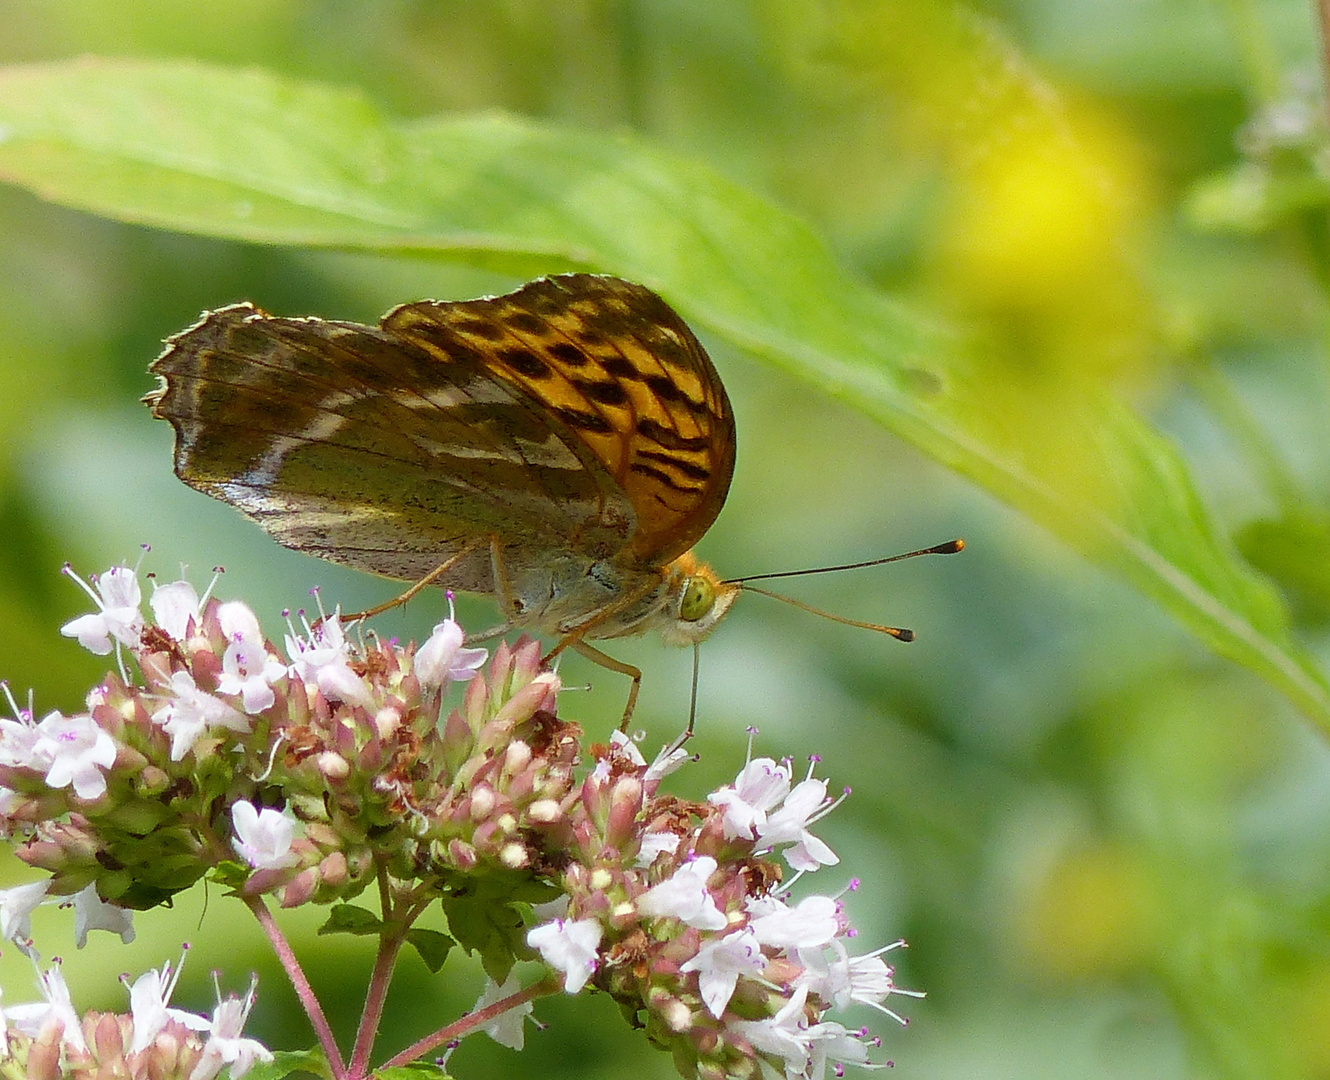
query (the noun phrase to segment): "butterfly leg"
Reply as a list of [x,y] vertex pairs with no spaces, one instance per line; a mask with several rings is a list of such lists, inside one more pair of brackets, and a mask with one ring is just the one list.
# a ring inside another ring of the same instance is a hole
[[466,557],[478,549],[483,541],[477,541],[466,546],[411,586],[403,593],[388,601],[361,612],[343,616],[342,620],[347,623],[372,617],[394,608],[403,606],[423,590],[434,583]]
[[[580,654],[600,666],[631,678],[632,682],[622,719],[619,726],[621,732],[625,731],[634,711],[643,674],[639,668],[616,659],[581,640],[573,639],[568,644]],[[561,643],[553,652],[559,651],[565,643]]]
[[517,599],[513,593],[497,535],[490,535],[489,541],[494,597],[502,616],[512,625],[516,623],[524,613],[524,606]]

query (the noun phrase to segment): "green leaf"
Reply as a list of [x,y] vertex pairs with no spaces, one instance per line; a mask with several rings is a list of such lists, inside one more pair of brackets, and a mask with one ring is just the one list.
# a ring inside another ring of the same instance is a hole
[[1330,516],[1310,508],[1301,509],[1277,519],[1261,519],[1248,523],[1236,538],[1238,546],[1248,561],[1269,575],[1281,585],[1300,621],[1322,628],[1330,622]]
[[[356,93],[191,63],[83,60],[0,69],[0,176],[57,202],[126,221],[255,242],[439,255],[525,274],[578,266],[620,274],[656,288],[694,324],[753,352],[848,403],[1033,519],[1158,602],[1211,648],[1250,667],[1330,731],[1330,687],[1289,632],[1282,602],[1215,530],[1174,447],[1117,403],[1086,395],[1067,408],[1050,410],[1039,386],[1015,389],[969,373],[942,329],[887,299],[837,265],[829,249],[806,224],[699,163],[673,156],[633,138],[589,133],[498,116],[407,121],[384,116]],[[1011,436],[1029,420],[1058,424],[1058,438],[1044,444]]]
[[247,865],[229,860],[225,860],[218,863],[212,870],[212,879],[225,887],[239,890],[248,879],[251,871]]
[[341,933],[363,936],[380,934],[384,925],[379,918],[367,910],[351,904],[337,904],[331,908],[327,919],[317,932],[320,936]]
[[436,1064],[424,1062],[413,1062],[406,1065],[374,1070],[371,1075],[379,1080],[449,1080],[451,1074]]
[[280,1080],[293,1074],[302,1073],[330,1079],[332,1073],[321,1050],[317,1048],[305,1051],[275,1051],[271,1062],[257,1062],[245,1075],[248,1080]]
[[431,973],[437,973],[445,963],[448,954],[457,943],[454,939],[440,932],[421,928],[411,928],[406,935],[406,941],[415,948]]
[[529,955],[530,951],[525,942],[525,923],[520,912],[513,905],[479,897],[466,896],[445,898],[442,902],[450,929],[457,942],[469,953],[479,954],[485,973],[498,984],[505,981],[518,955]]
[[1323,212],[1330,199],[1330,186],[1308,160],[1301,169],[1285,167],[1276,169],[1248,160],[1227,171],[1209,176],[1196,183],[1186,195],[1182,207],[1183,216],[1197,229],[1210,232],[1263,233],[1291,215],[1309,210]]

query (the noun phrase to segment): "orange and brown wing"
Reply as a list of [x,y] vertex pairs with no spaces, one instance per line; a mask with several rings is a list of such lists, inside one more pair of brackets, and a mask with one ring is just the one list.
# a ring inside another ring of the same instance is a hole
[[627,546],[635,561],[660,566],[690,548],[716,519],[728,492],[735,461],[735,429],[732,411],[720,378],[701,344],[678,315],[650,289],[617,278],[572,273],[535,281],[503,297],[451,303],[420,302],[401,306],[385,316],[381,329],[447,359],[460,347],[482,357],[501,378],[522,389],[581,440],[625,494],[637,518]]

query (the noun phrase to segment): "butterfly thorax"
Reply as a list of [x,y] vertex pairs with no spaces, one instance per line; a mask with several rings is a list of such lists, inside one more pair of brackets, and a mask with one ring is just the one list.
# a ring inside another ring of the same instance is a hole
[[511,581],[505,614],[513,623],[551,635],[599,639],[638,635],[658,630],[667,643],[678,646],[694,644],[705,638],[727,612],[739,588],[723,582],[689,551],[661,568],[644,571],[627,560],[602,560],[588,565],[565,562]]

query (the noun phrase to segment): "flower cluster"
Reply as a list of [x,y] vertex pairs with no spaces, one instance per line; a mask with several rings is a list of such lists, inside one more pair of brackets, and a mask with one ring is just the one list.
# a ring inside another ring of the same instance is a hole
[[[587,987],[610,994],[685,1075],[714,1080],[771,1073],[808,1080],[844,1063],[868,1065],[877,1039],[827,1018],[830,1011],[860,1002],[904,1023],[883,1001],[901,991],[882,954],[904,943],[854,957],[841,895],[792,898],[780,856],[798,877],[839,861],[811,827],[837,804],[813,770],[797,782],[788,761],[749,759],[733,782],[696,803],[660,792],[662,779],[689,759],[677,744],[649,765],[626,736],[592,748],[590,772],[579,772],[580,728],[556,716],[557,675],[543,668],[536,642],[469,650],[452,612],[420,647],[347,631],[336,614],[288,625],[279,651],[246,605],[199,595],[186,580],[154,587],[145,612],[137,572],[118,566],[85,587],[98,609],[67,624],[62,632],[118,664],[75,715],[37,715],[8,698],[12,717],[0,718],[0,834],[15,840],[20,859],[49,873],[46,880],[0,892],[0,935],[30,952],[28,915],[44,899],[74,905],[80,940],[94,927],[133,936],[128,911],[160,904],[206,875],[242,897],[273,936],[263,896],[276,896],[283,906],[335,903],[327,928],[380,935],[382,956],[369,997],[381,1009],[395,948],[409,942],[434,967],[454,943],[479,956],[492,983],[471,1016],[436,1033],[443,1042],[476,1029],[518,1048],[532,997],[558,990],[551,979],[521,989],[512,973],[517,960],[542,958],[569,994]],[[236,1077],[265,1051],[239,1036],[252,997],[220,1006],[203,1040],[199,1019],[167,1008],[171,972],[149,973],[129,1017],[73,1015],[57,968],[42,977],[48,1005],[9,1015],[15,1026],[0,1071],[19,1061],[28,1075],[106,1073],[208,1080],[224,1062]],[[412,924],[436,900],[447,919],[450,937]],[[358,1042],[351,1059],[332,1072],[354,1080],[371,1047]],[[348,903],[374,883],[379,915]],[[452,683],[466,684],[454,708],[445,701]],[[319,1035],[331,1062],[338,1050],[326,1030]],[[377,1018],[361,1023],[371,1039]]]
[[255,1063],[273,1061],[273,1055],[261,1043],[240,1034],[254,1001],[254,982],[243,998],[218,996],[218,1004],[211,1019],[168,1006],[178,977],[169,964],[143,974],[131,985],[123,978],[131,999],[129,1014],[89,1012],[81,1017],[75,1011],[59,965],[37,973],[43,1001],[6,1007],[0,1027],[0,1075],[40,1080],[95,1080],[113,1075],[136,1080],[213,1080],[226,1065],[233,1080],[239,1080]]
[[[71,717],[53,711],[40,720],[11,702],[14,717],[0,719],[0,831],[19,840],[18,857],[51,873],[50,892],[66,897],[92,885],[101,898],[126,908],[149,908],[215,871],[251,895],[279,890],[284,905],[351,898],[365,887],[381,859],[402,879],[431,880],[444,891],[462,874],[487,866],[526,871],[546,859],[544,836],[557,827],[561,801],[571,787],[576,732],[552,717],[558,678],[540,671],[537,644],[500,645],[485,679],[471,680],[485,660],[485,650],[463,648],[461,629],[450,616],[419,649],[373,638],[352,642],[335,615],[285,635],[285,658],[264,636],[252,611],[242,603],[201,598],[185,580],[157,587],[149,601],[152,618],[145,620],[135,571],[118,566],[87,588],[99,608],[62,628],[96,653],[128,652],[142,677],[135,682],[122,666],[88,695],[86,712]],[[472,681],[461,705],[440,724],[442,695],[454,681]]]
[[904,944],[899,941],[867,955],[851,956],[845,944],[853,935],[838,897],[812,895],[792,904],[771,853],[780,847],[788,864],[802,873],[838,862],[834,852],[809,832],[809,825],[832,808],[825,782],[810,775],[793,787],[790,764],[766,758],[750,760],[731,784],[698,804],[658,793],[661,777],[682,761],[677,747],[648,766],[632,744],[618,737],[603,751],[582,785],[569,863],[561,881],[569,902],[565,915],[531,929],[527,939],[560,974],[569,993],[589,983],[613,996],[658,1045],[670,1049],[681,1074],[710,1080],[761,1075],[765,1064],[792,1080],[823,1076],[828,1063],[867,1064],[875,1038],[824,1018],[828,1011],[856,1002],[873,1006],[904,1024],[901,1017],[881,1003],[891,994],[902,994],[881,954]]

